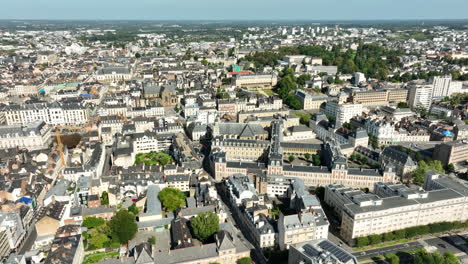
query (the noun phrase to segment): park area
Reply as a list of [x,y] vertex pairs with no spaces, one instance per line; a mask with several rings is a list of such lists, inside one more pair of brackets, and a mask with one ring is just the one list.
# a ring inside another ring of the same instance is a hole
[[174,161],[170,155],[163,152],[150,152],[148,153],[140,153],[136,155],[135,160],[135,164],[144,164],[149,166],[150,165],[155,165],[164,166],[168,164],[170,164]]

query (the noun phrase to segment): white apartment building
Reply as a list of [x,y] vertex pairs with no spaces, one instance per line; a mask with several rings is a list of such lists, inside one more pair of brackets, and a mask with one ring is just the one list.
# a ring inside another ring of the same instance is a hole
[[132,134],[133,144],[133,154],[135,155],[139,153],[145,153],[154,151],[156,152],[164,150],[168,148],[168,143],[171,144],[171,140],[169,140],[165,137],[160,136],[154,132],[147,131],[140,133]]
[[345,103],[340,104],[339,102],[335,101],[331,101],[326,104],[325,110],[325,114],[335,117],[336,122],[335,124],[337,128],[342,126],[345,123],[349,121],[354,117],[362,114],[363,110],[363,105],[361,104]]
[[410,87],[408,103],[411,109],[414,109],[423,108],[427,110],[429,109],[432,103],[433,93],[433,89],[434,89],[432,85],[419,85],[417,84]]
[[59,105],[58,103],[34,103],[36,104],[15,105],[11,105],[4,108],[3,111],[7,125],[27,125],[32,122],[40,120],[53,125],[81,125],[87,123],[89,115],[88,111],[84,106],[76,104]]
[[368,133],[376,137],[379,143],[385,145],[391,144],[395,144],[401,142],[428,142],[430,139],[430,135],[427,131],[423,130],[417,131],[408,131],[402,127],[398,129],[395,127],[396,123],[385,120],[377,119],[370,119],[365,122],[365,127]]
[[436,76],[432,78],[433,93],[433,97],[435,98],[439,98],[443,97],[450,96],[455,93],[458,93],[462,91],[462,82],[458,81],[453,81],[451,76]]
[[35,150],[48,148],[51,142],[51,127],[47,126],[44,121],[36,121],[31,123],[26,126],[17,125],[5,126],[0,126],[0,148],[4,149],[17,148],[24,148],[30,150]]
[[359,72],[355,72],[353,75],[354,79],[354,84],[357,85],[361,83],[366,82],[366,78],[364,74],[364,73]]

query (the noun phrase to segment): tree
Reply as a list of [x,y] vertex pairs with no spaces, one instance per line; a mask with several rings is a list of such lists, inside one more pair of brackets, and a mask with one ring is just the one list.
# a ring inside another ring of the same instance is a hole
[[455,172],[455,168],[453,164],[451,163],[447,165],[446,170],[447,173],[453,173]]
[[359,237],[355,239],[356,245],[357,247],[361,247],[369,245],[369,238],[366,236],[362,237]]
[[219,230],[219,219],[218,215],[213,212],[207,211],[209,212],[204,212],[200,213],[194,218],[191,221],[191,226],[195,237],[200,240],[204,242],[214,234],[218,232]]
[[310,74],[304,74],[300,75],[297,79],[297,83],[300,85],[304,85],[306,81],[310,81],[311,79],[311,78]]
[[309,153],[305,153],[304,156],[306,160],[309,160],[311,158],[311,154]]
[[88,240],[88,242],[91,246],[91,248],[95,248],[97,249],[105,247],[105,244],[110,240],[106,233],[102,232],[96,228],[97,229],[93,229]]
[[288,159],[291,164],[295,159],[295,156],[294,155],[290,155]]
[[156,237],[155,236],[151,236],[148,240],[149,243],[153,245],[157,244],[156,243]]
[[105,191],[103,191],[101,195],[101,205],[109,205],[109,200],[108,193]]
[[400,259],[399,258],[396,254],[392,253],[390,253],[385,255],[385,259],[386,259],[388,264],[398,264],[400,263]]
[[131,213],[127,210],[120,210],[115,214],[109,222],[108,225],[110,229],[112,236],[116,238],[121,244],[125,244],[134,237],[137,231],[137,225],[135,219],[135,215]]
[[252,262],[251,258],[249,257],[245,257],[240,259],[237,261],[237,264],[251,264]]
[[374,245],[382,242],[382,235],[378,234],[374,234],[369,236],[369,244]]
[[397,106],[399,108],[408,108],[408,104],[405,102],[399,102]]
[[208,61],[205,59],[204,58],[201,62],[201,64],[206,66],[207,64],[208,66]]
[[185,205],[186,197],[184,193],[178,189],[173,188],[169,187],[165,187],[161,192],[160,191],[158,196],[161,202],[166,209],[167,211],[172,212],[181,207]]
[[394,240],[395,239],[395,235],[391,232],[387,232],[389,233],[384,233],[383,236],[383,241],[387,242],[390,241]]
[[135,58],[140,58],[141,56],[141,54],[140,53],[136,53],[135,56]]
[[394,236],[394,237],[396,240],[405,238],[406,236],[406,231],[403,229],[399,230],[397,230],[393,232]]
[[320,155],[316,154],[314,155],[313,156],[313,164],[316,166],[320,166],[321,164],[321,162]]
[[452,252],[446,251],[443,256],[445,261],[445,264],[458,264],[460,263],[458,259]]
[[128,209],[128,211],[134,214],[135,215],[137,215],[139,213],[139,209],[137,207],[135,203],[133,203]]
[[83,222],[82,225],[83,226],[89,229],[91,228],[95,228],[104,224],[105,224],[105,220],[103,218],[97,217],[85,217]]

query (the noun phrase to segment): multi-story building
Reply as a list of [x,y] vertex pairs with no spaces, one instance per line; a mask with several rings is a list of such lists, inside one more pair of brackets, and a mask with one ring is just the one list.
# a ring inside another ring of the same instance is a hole
[[275,246],[276,238],[276,233],[269,217],[269,211],[272,207],[271,203],[267,202],[267,197],[258,193],[252,180],[248,176],[241,174],[237,174],[226,179],[225,184],[229,198],[230,206],[234,215],[242,224],[242,229],[249,232],[245,232],[247,238],[256,246],[260,248],[271,248]]
[[435,98],[439,98],[443,97],[450,96],[454,93],[458,93],[461,92],[462,88],[462,82],[458,81],[453,81],[451,76],[434,76],[432,79],[433,92],[432,96]]
[[270,89],[277,84],[277,76],[273,74],[269,75],[239,75],[235,78],[234,83],[236,87],[237,88],[238,88],[255,91],[257,90]]
[[4,149],[17,148],[24,148],[30,150],[36,150],[41,149],[48,148],[51,142],[51,128],[43,121],[35,121],[25,126],[17,125],[4,126],[0,126],[0,148]]
[[101,69],[97,71],[96,76],[97,81],[109,83],[110,82],[127,81],[131,80],[132,76],[132,70],[128,68],[124,67],[107,67]]
[[381,234],[414,226],[427,225],[432,223],[449,221],[464,221],[468,219],[468,212],[464,210],[468,201],[466,196],[468,188],[454,183],[450,185],[445,183],[437,188],[435,183],[431,183],[435,178],[433,172],[429,172],[426,177],[426,190],[414,190],[402,185],[394,185],[394,183],[376,183],[374,188],[375,192],[382,195],[368,194],[339,185],[331,185],[326,187],[325,200],[341,217],[341,236],[349,243],[353,243],[354,238],[376,234]]
[[[340,147],[333,142],[329,142],[325,145],[325,149],[323,155],[326,159],[325,166],[287,165],[283,163],[283,155],[285,155],[281,140],[282,134],[281,124],[275,121],[272,125],[272,141],[243,141],[242,147],[246,149],[236,149],[228,156],[221,146],[221,152],[214,152],[211,158],[212,171],[216,179],[220,180],[231,176],[238,173],[247,174],[252,172],[256,174],[266,173],[273,175],[280,175],[302,179],[307,186],[321,186],[338,183],[362,188],[366,187],[372,189],[375,182],[384,181],[396,182],[397,178],[393,167],[389,166],[380,171],[380,170],[348,168],[346,158],[342,153]],[[238,152],[246,153],[250,156],[241,156],[245,159],[239,161]],[[214,146],[219,143],[214,143]]]
[[328,230],[329,224],[323,211],[320,209],[309,212],[303,212],[296,214],[284,216],[281,212],[278,222],[278,241],[280,249],[289,249],[293,245],[304,242],[319,239],[326,239],[328,236]]
[[417,165],[407,153],[400,151],[395,147],[386,147],[379,156],[379,162],[383,165],[387,164],[391,164],[395,165],[396,169],[396,174],[404,179],[409,180],[411,177],[410,173],[417,169]]
[[406,102],[408,95],[408,90],[404,89],[390,89],[386,90],[380,90],[358,91],[353,91],[351,95],[351,101],[354,103],[360,103],[366,106],[371,106],[386,105],[390,103]]
[[301,102],[304,110],[319,110],[321,105],[326,102],[328,101],[329,97],[324,95],[318,96],[314,96],[301,90],[297,90],[295,95]]
[[61,105],[57,103],[34,103],[36,104],[15,105],[11,105],[4,108],[3,111],[7,125],[26,125],[35,121],[41,120],[48,124],[59,125],[78,125],[85,124],[88,120],[88,109],[81,105],[75,104],[65,104]]
[[432,103],[432,99],[433,87],[432,85],[423,85],[415,84],[410,87],[410,90],[408,99],[408,103],[410,107],[410,108],[415,109],[422,108],[428,110],[430,107]]
[[289,252],[288,263],[316,264],[317,263],[350,264],[357,264],[359,263],[356,257],[330,241],[326,239],[321,239],[297,244],[293,245],[289,248]]
[[25,236],[25,232],[21,218],[18,212],[6,212],[4,213],[0,213],[0,259],[8,256],[10,252],[16,250],[20,245]]
[[365,127],[368,133],[376,137],[379,143],[384,145],[395,144],[402,142],[426,142],[430,141],[430,135],[427,130],[423,129],[415,128],[417,129],[408,130],[402,127],[396,128],[397,123],[390,121],[378,119],[368,119],[365,123]]
[[464,162],[468,160],[468,140],[456,140],[458,141],[447,142],[436,145],[433,154],[433,159],[441,161],[443,165],[453,164],[461,162]]
[[362,114],[363,110],[363,105],[359,103],[346,103],[340,104],[339,102],[335,101],[331,101],[326,104],[325,111],[324,109],[325,114],[329,115],[335,118],[335,123],[336,127],[341,127],[344,123],[349,122],[350,119],[354,117]]

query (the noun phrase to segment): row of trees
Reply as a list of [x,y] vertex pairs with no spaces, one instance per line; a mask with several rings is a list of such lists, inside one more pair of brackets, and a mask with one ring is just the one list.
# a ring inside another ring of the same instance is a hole
[[377,234],[361,237],[355,238],[355,246],[360,247],[371,245],[375,245],[380,243],[385,242],[402,239],[407,239],[415,237],[419,235],[423,235],[428,234],[444,232],[454,229],[464,228],[468,227],[468,221],[464,222],[443,222],[420,226],[411,227],[382,234]]
[[[458,264],[460,263],[457,257],[451,252],[447,251],[443,255],[438,251],[431,253],[427,252],[424,248],[414,253],[412,261],[407,263],[420,264]],[[399,255],[402,253],[390,253],[385,255],[385,259],[388,264],[400,264],[400,259]]]

